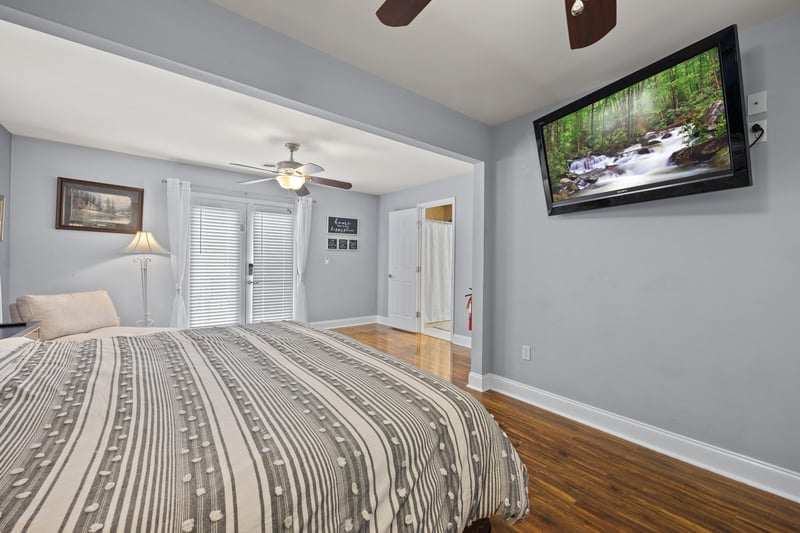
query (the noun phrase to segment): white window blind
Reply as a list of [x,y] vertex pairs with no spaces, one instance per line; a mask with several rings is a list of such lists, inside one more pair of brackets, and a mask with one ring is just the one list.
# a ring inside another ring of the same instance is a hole
[[191,213],[190,276],[190,292],[189,321],[190,327],[197,327],[236,324],[240,322],[243,288],[243,231],[244,225],[242,208],[193,205]]
[[285,212],[257,211],[252,212],[252,247],[253,277],[250,320],[254,322],[277,320],[291,320],[293,313],[294,272],[293,253],[293,214]]

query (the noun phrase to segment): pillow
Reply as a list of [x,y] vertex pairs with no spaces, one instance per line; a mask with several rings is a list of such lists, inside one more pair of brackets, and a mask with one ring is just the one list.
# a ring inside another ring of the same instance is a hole
[[96,291],[53,295],[27,295],[17,298],[17,309],[22,321],[40,321],[40,340],[47,340],[66,335],[86,332],[103,327],[119,326],[119,320],[112,301],[105,290]]

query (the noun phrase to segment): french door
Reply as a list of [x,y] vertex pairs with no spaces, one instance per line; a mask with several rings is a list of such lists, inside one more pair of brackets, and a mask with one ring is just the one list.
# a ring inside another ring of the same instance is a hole
[[201,197],[193,198],[191,219],[189,285],[189,327],[200,327],[292,319],[294,291],[293,216],[288,207],[237,202]]

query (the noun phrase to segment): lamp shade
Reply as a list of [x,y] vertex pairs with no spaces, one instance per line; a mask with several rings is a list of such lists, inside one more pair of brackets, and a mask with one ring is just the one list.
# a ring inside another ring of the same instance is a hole
[[285,189],[292,190],[298,190],[305,184],[306,178],[301,175],[291,175],[284,174],[276,176],[276,179],[281,187]]
[[165,255],[170,253],[159,244],[151,232],[138,231],[131,242],[120,253],[139,254],[158,254]]

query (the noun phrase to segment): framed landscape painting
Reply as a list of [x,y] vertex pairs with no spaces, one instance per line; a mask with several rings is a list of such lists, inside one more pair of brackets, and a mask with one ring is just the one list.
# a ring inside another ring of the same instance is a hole
[[134,234],[142,229],[143,189],[58,177],[58,185],[56,223],[56,229],[64,229]]

